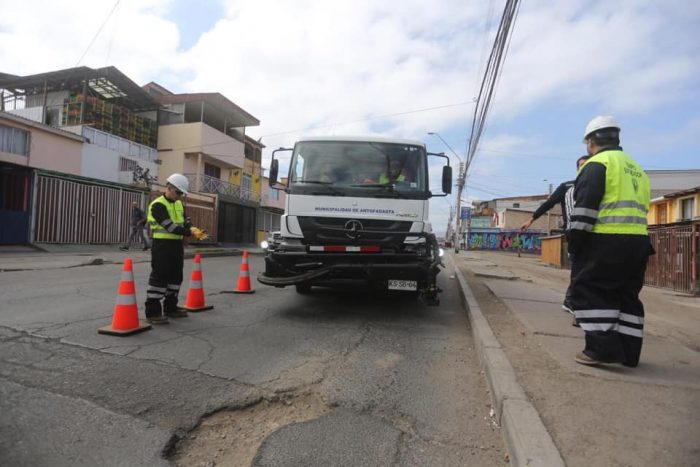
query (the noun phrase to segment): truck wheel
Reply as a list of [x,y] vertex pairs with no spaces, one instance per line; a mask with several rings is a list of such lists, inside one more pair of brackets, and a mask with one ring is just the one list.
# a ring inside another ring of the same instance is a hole
[[299,294],[306,295],[304,294],[309,294],[311,291],[311,285],[309,284],[304,283],[304,284],[295,284],[296,292]]

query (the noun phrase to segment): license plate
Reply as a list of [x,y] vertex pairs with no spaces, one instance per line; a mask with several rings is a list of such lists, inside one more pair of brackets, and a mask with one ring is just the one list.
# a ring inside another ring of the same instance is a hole
[[399,280],[388,280],[388,290],[400,290],[413,291],[417,290],[417,281]]

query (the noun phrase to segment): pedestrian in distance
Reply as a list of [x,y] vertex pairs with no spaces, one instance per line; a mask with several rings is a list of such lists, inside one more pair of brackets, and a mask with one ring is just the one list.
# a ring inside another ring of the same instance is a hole
[[[543,215],[557,204],[561,205],[563,216],[563,228],[568,239],[571,214],[573,207],[573,196],[575,184],[575,179],[561,183],[550,196],[533,214],[531,218],[521,226],[521,230],[527,231],[534,221]],[[562,308],[573,315],[569,298],[571,290],[570,284],[567,290]],[[585,155],[578,158],[576,162],[577,171],[579,171],[584,164],[591,156]],[[574,267],[574,260],[569,254],[572,265],[572,275]],[[578,327],[575,316],[571,325]]]
[[181,174],[175,173],[167,178],[165,193],[151,202],[148,209],[148,222],[152,232],[153,240],[151,250],[151,273],[149,278],[145,311],[147,321],[154,324],[168,323],[168,318],[179,318],[187,316],[187,312],[177,306],[180,287],[183,279],[184,255],[183,237],[192,236],[191,226],[186,217],[182,200],[184,196],[188,194],[189,184],[188,179]]
[[629,367],[636,367],[639,362],[643,341],[644,307],[638,296],[643,284],[648,256],[653,253],[647,230],[647,215],[650,199],[650,181],[641,166],[620,148],[620,126],[612,116],[598,116],[589,122],[584,133],[584,142],[591,157],[581,169],[576,180],[573,196],[574,204],[571,215],[568,249],[576,264],[572,269],[570,303],[577,321],[585,334],[585,348],[575,356],[575,361],[581,364],[620,363]]
[[132,204],[132,209],[130,215],[130,234],[126,245],[119,248],[123,251],[128,251],[131,245],[135,244],[137,240],[137,237],[140,237],[143,247],[142,246],[143,251],[148,250],[148,242],[144,232],[147,219],[146,215],[140,208],[138,202],[134,201]]

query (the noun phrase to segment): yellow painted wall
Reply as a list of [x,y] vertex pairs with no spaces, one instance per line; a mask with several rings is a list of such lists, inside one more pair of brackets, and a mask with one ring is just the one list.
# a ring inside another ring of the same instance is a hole
[[[193,166],[186,167],[184,154],[187,152],[198,152],[201,148],[202,138],[201,123],[187,123],[185,124],[164,125],[159,127],[158,142],[159,158],[162,162],[159,171],[159,183],[164,184],[167,177],[173,173],[194,173]],[[196,158],[194,162],[196,170]]]
[[667,216],[666,223],[670,223],[677,222],[681,217],[681,201],[690,197],[694,197],[694,210],[693,217],[697,217],[700,216],[700,194],[697,193],[690,196],[684,196],[672,199],[665,199],[650,203],[650,209],[647,215],[647,219],[648,225],[655,225],[661,223],[657,216],[658,210],[658,206],[666,204],[667,208]]

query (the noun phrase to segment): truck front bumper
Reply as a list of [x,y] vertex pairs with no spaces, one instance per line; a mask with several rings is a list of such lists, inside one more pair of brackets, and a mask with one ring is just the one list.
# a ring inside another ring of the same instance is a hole
[[265,258],[266,272],[258,275],[258,281],[267,285],[279,287],[301,284],[328,283],[337,280],[364,280],[375,283],[385,282],[391,279],[417,281],[419,290],[434,282],[434,278],[438,271],[438,262],[411,254],[319,254],[315,255],[294,253],[269,252]]

